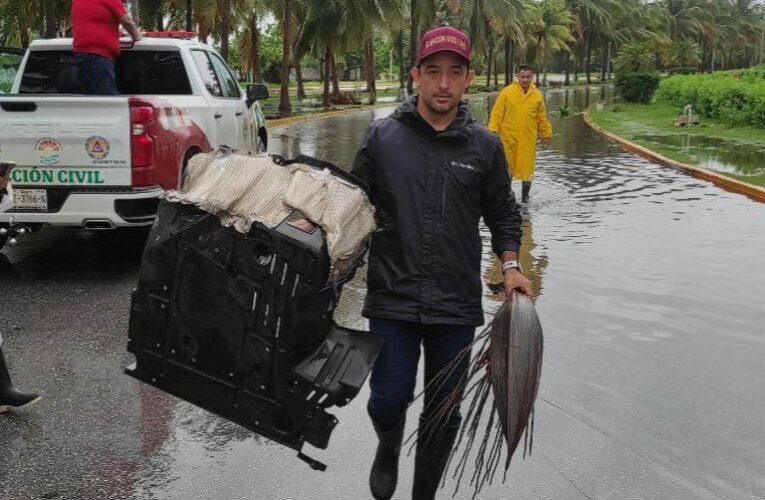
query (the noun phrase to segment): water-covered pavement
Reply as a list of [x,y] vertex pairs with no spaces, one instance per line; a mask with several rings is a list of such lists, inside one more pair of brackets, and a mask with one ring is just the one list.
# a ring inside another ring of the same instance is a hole
[[[625,152],[588,129],[578,116],[552,118],[556,133],[552,148],[540,152],[524,239],[523,260],[539,293],[537,307],[545,329],[545,359],[537,408],[533,456],[512,464],[507,483],[485,487],[481,499],[728,499],[765,498],[765,271],[765,205]],[[69,230],[48,230],[27,238],[20,246],[0,253],[0,331],[4,332],[6,355],[19,385],[39,389],[46,397],[39,405],[0,418],[0,498],[304,499],[368,499],[367,477],[375,440],[364,409],[366,392],[336,414],[340,421],[327,450],[306,450],[330,467],[326,473],[312,471],[291,451],[121,375],[130,358],[125,349],[129,299],[140,257],[140,234],[90,234]],[[291,156],[301,152],[348,166],[368,122],[393,110],[382,108],[273,130],[270,149]],[[364,327],[359,312],[365,291],[362,274],[346,287],[337,320],[346,326]],[[603,99],[600,90],[572,95],[553,90],[547,97],[551,113]],[[398,499],[409,498],[413,457],[403,457]],[[487,281],[499,274],[487,249],[484,268]],[[476,115],[486,120],[487,99],[474,100]],[[499,303],[486,291],[485,306],[488,318]],[[468,487],[455,498],[471,497]],[[442,497],[452,496],[449,482]]]

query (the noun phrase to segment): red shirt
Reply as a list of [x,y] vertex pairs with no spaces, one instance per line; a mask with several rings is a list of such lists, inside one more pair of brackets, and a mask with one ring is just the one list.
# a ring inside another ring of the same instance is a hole
[[126,10],[121,0],[73,0],[71,14],[73,29],[73,49],[75,53],[89,53],[113,59],[120,55],[119,30],[120,24],[119,19],[126,15]]

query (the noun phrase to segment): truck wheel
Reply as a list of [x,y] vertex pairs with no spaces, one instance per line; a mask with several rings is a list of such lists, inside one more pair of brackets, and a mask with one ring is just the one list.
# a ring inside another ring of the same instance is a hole
[[182,165],[182,173],[185,172],[189,162],[192,158],[201,152],[202,151],[195,147],[193,147],[188,150],[184,156],[184,157]]

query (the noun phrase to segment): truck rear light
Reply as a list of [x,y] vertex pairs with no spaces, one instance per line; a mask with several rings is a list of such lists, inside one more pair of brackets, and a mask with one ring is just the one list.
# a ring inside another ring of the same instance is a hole
[[154,161],[154,141],[149,132],[156,119],[155,110],[153,106],[141,100],[130,98],[131,129],[131,156],[132,162],[131,169],[132,187],[139,187],[151,186],[157,184]]

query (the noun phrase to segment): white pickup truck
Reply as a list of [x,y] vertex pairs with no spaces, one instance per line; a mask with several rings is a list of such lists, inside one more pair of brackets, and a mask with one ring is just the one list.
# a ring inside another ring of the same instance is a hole
[[121,97],[84,96],[73,60],[71,39],[39,40],[33,42],[23,58],[9,94],[0,94],[0,159],[19,164],[12,172],[11,195],[0,212],[0,248],[6,243],[9,224],[33,227],[45,224],[101,229],[146,225],[152,224],[160,196],[167,190],[177,188],[185,163],[195,154],[222,146],[253,151],[265,151],[268,139],[264,118],[258,100],[268,97],[268,87],[258,84],[250,85],[244,93],[223,59],[210,47],[195,41],[185,34],[166,32],[150,34],[137,43],[125,41],[115,69]]

